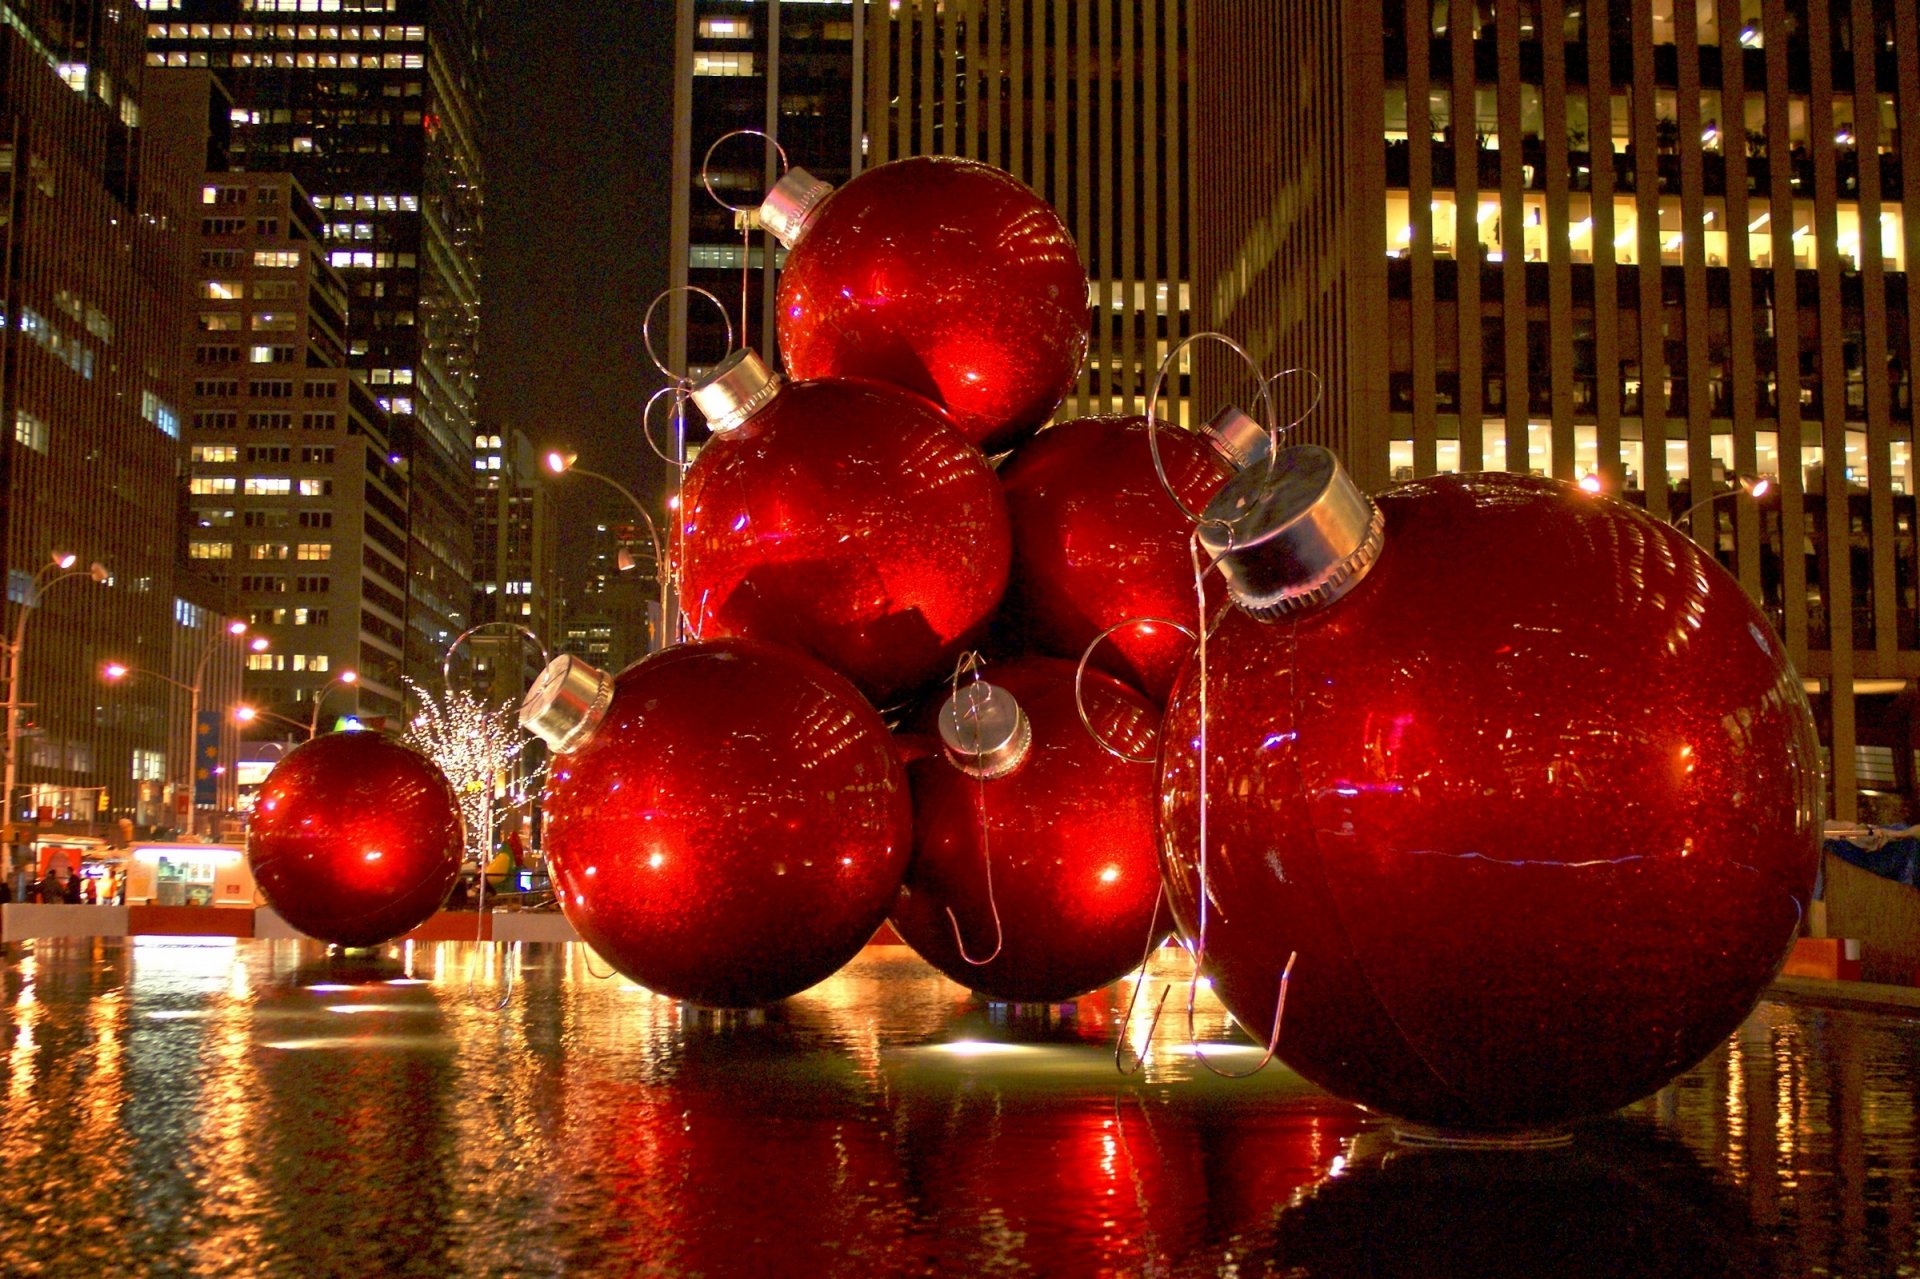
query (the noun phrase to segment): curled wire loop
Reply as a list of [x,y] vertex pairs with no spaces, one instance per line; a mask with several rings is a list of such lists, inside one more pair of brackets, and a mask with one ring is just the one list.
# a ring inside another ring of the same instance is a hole
[[652,326],[658,306],[677,293],[695,294],[705,298],[719,311],[725,326],[727,354],[735,349],[735,331],[731,315],[715,294],[697,285],[677,285],[664,290],[654,298],[644,315],[641,328],[644,347],[650,360],[663,376],[674,384],[685,384],[688,379],[684,373],[676,373],[662,360],[654,345]]
[[1242,359],[1253,373],[1258,387],[1257,400],[1265,410],[1261,420],[1266,423],[1270,437],[1275,434],[1275,419],[1269,379],[1264,370],[1244,346],[1227,335],[1214,331],[1204,331],[1190,335],[1174,345],[1160,363],[1150,388],[1146,405],[1149,448],[1156,475],[1164,491],[1189,522],[1198,523],[1203,516],[1188,506],[1170,482],[1158,444],[1158,435],[1161,425],[1157,415],[1159,398],[1169,371],[1187,347],[1203,339],[1213,339],[1225,345]]
[[673,397],[673,407],[666,420],[669,441],[673,438],[671,433],[674,423],[674,414],[684,402],[687,390],[683,383],[672,382],[657,390],[648,400],[643,410],[642,433],[647,446],[654,455],[669,466],[679,469],[682,464],[679,458],[663,450],[655,441],[651,428],[651,418],[655,405],[668,397]]
[[[944,907],[952,929],[956,948],[962,960],[971,966],[982,967],[997,959],[1004,947],[1004,929],[995,894],[990,846],[990,830],[986,813],[986,780],[976,776],[979,803],[976,808],[980,825],[981,846],[988,903],[996,934],[995,947],[986,957],[975,959],[968,951],[956,914],[950,905]],[[962,681],[970,674],[975,683],[983,679],[984,660],[977,651],[967,651],[957,659],[951,682],[952,697],[957,701]],[[975,746],[979,743],[978,706],[970,701],[967,708],[967,716],[972,725]]]
[[758,137],[770,144],[779,157],[781,174],[785,173],[791,166],[788,156],[777,140],[761,130],[746,128],[733,130],[720,136],[708,148],[703,159],[700,172],[701,184],[711,198],[723,208],[737,215],[751,212],[758,208],[759,204],[737,206],[730,204],[719,196],[712,186],[711,162],[715,152],[724,143],[736,137]]
[[442,670],[443,682],[447,688],[452,689],[451,666],[454,655],[462,644],[475,634],[491,630],[508,630],[516,633],[529,642],[540,652],[543,666],[551,660],[550,650],[533,630],[521,624],[505,621],[487,621],[466,629],[450,643],[443,657]]
[[1215,1075],[1229,1079],[1244,1079],[1258,1073],[1268,1065],[1275,1055],[1281,1034],[1291,975],[1298,957],[1297,951],[1290,952],[1279,979],[1277,1000],[1268,1041],[1261,1059],[1250,1069],[1240,1072],[1223,1071],[1209,1061],[1199,1042],[1194,1025],[1195,994],[1201,975],[1204,949],[1195,952],[1193,977],[1190,981],[1187,1004],[1188,1036],[1196,1057],[1205,1068]]
[[1156,943],[1160,910],[1165,901],[1164,879],[1159,888],[1149,924],[1149,933],[1125,1012],[1118,1023],[1114,1053],[1115,1069],[1123,1076],[1131,1076],[1143,1068],[1146,1061],[1146,1052],[1157,1029],[1166,1000],[1172,989],[1171,983],[1163,987],[1140,1047],[1130,1064],[1126,1061],[1127,1027],[1131,1022],[1141,989],[1147,982],[1147,972]]
[[1270,394],[1274,385],[1283,379],[1296,375],[1310,377],[1313,382],[1313,395],[1306,408],[1284,423],[1274,427],[1271,433],[1271,446],[1267,454],[1269,466],[1273,463],[1282,437],[1296,428],[1315,412],[1320,405],[1324,395],[1324,381],[1316,370],[1302,366],[1295,366],[1280,371],[1266,380],[1265,387]]
[[1086,709],[1083,694],[1084,676],[1092,655],[1099,645],[1117,631],[1128,627],[1152,624],[1165,625],[1184,635],[1192,642],[1197,638],[1193,630],[1177,622],[1155,617],[1138,617],[1124,620],[1106,628],[1090,642],[1080,657],[1075,673],[1074,686],[1075,705],[1081,724],[1098,745],[1107,753],[1126,762],[1140,764],[1150,764],[1156,761],[1157,755],[1133,756],[1115,747],[1105,739],[1093,723]]

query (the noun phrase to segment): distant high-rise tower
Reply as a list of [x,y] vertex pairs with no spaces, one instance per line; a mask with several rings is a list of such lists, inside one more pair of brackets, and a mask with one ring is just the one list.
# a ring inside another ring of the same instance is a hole
[[[715,293],[741,323],[743,236],[701,183],[701,159],[714,140],[733,128],[754,128],[775,136],[792,162],[836,184],[874,164],[909,155],[948,155],[980,159],[1013,173],[1051,203],[1075,237],[1090,275],[1094,316],[1088,364],[1057,417],[1142,411],[1152,374],[1173,342],[1192,332],[1188,270],[1194,225],[1188,213],[1190,101],[1187,33],[1191,0],[1069,4],[1034,0],[894,0],[836,5],[725,0],[679,0],[674,281],[699,284]],[[753,139],[735,139],[715,154],[709,173],[715,194],[735,205],[755,204],[776,173],[777,159]],[[675,358],[710,362],[722,347],[719,323],[709,303],[676,297]],[[756,347],[771,350],[772,273],[752,270],[747,279],[747,334]],[[1186,364],[1172,370],[1166,418],[1185,416]],[[755,232],[743,260],[755,269],[772,240]]]
[[[1913,818],[1920,636],[1913,377],[1920,360],[1920,182],[1920,58],[1920,13],[1909,0],[1195,0],[1197,287],[1208,320],[1241,337],[1271,365],[1303,364],[1322,376],[1326,401],[1300,432],[1335,447],[1368,488],[1453,470],[1507,469],[1581,480],[1688,527],[1732,569],[1773,619],[1810,690],[1830,757],[1833,815]],[[1202,396],[1228,385],[1238,370],[1209,356],[1199,366]],[[1767,477],[1773,490],[1759,503],[1739,494],[1738,475]]]
[[437,678],[444,647],[467,625],[473,577],[471,487],[476,416],[483,179],[480,151],[483,0],[141,0],[148,17],[149,65],[211,69],[231,97],[235,167],[294,174],[320,213],[328,259],[348,285],[347,359],[390,415],[409,493],[405,640],[406,668],[420,678]]

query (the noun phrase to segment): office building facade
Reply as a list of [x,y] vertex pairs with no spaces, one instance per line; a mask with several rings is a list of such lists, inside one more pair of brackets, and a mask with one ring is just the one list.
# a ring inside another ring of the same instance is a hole
[[[1920,219],[1903,174],[1920,170],[1920,20],[1912,6],[1884,0],[1522,0],[1199,2],[1195,17],[1197,287],[1208,322],[1244,339],[1271,368],[1300,364],[1320,373],[1327,396],[1300,433],[1337,449],[1368,488],[1448,470],[1512,469],[1583,481],[1688,527],[1734,571],[1775,623],[1812,694],[1829,758],[1834,817],[1914,816],[1913,680],[1920,675],[1920,557],[1916,557],[1912,394]],[[1211,356],[1200,362],[1200,398],[1231,394],[1235,368]],[[1732,497],[1740,474],[1769,478],[1767,498]]]
[[[673,280],[706,286],[728,307],[739,330],[744,289],[747,340],[769,351],[774,281],[760,254],[778,252],[769,236],[744,236],[704,188],[701,162],[712,142],[732,128],[756,128],[778,139],[791,162],[837,184],[875,164],[911,155],[948,155],[982,160],[1013,173],[1049,202],[1075,237],[1091,280],[1093,316],[1088,364],[1057,417],[1142,411],[1152,374],[1172,344],[1193,330],[1188,280],[1194,227],[1189,213],[1191,101],[1188,70],[1190,0],[1129,0],[1091,5],[1054,0],[897,0],[845,4],[679,0]],[[756,141],[735,139],[716,153],[706,175],[729,204],[752,205],[778,172],[775,155]],[[673,363],[710,361],[720,339],[709,303],[674,298]],[[1170,418],[1186,416],[1187,363],[1171,369]]]
[[319,211],[328,264],[339,271],[348,291],[345,356],[393,422],[392,448],[405,475],[408,591],[404,592],[406,671],[436,681],[446,645],[469,624],[474,533],[470,500],[477,399],[480,265],[484,180],[479,149],[484,7],[482,0],[145,0],[148,65],[211,70],[231,97],[232,155],[237,169],[292,173]]
[[[287,174],[207,173],[200,183],[193,372],[187,429],[190,518],[187,553],[195,568],[225,584],[237,614],[270,641],[268,651],[247,654],[246,697],[263,715],[253,735],[277,738],[313,722],[317,705],[330,725],[339,714],[400,715],[408,583],[408,485],[391,441],[387,417],[346,361],[346,288],[320,239],[321,216],[296,180]],[[337,687],[348,670],[356,676],[351,686]]]
[[[0,332],[0,542],[7,569],[7,635],[23,636],[14,691],[19,721],[11,746],[15,786],[6,800],[10,818],[84,824],[120,815],[158,826],[187,795],[191,748],[183,716],[163,679],[145,678],[118,689],[101,682],[100,665],[113,658],[160,677],[178,677],[180,655],[200,652],[206,610],[176,593],[177,538],[167,533],[177,518],[187,254],[183,172],[198,168],[198,159],[172,154],[144,128],[143,32],[105,4],[18,0],[0,28],[0,170],[7,252],[0,264],[0,305],[8,321]],[[75,557],[70,574],[50,562],[56,550]],[[93,561],[111,573],[103,585],[86,571]],[[205,670],[209,690],[222,673],[217,661]]]

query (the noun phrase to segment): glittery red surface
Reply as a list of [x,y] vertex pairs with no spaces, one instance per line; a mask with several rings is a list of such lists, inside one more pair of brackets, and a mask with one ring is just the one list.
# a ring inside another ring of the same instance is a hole
[[270,905],[295,928],[315,938],[344,945],[373,945],[403,934],[434,915],[458,877],[464,846],[462,820],[454,792],[441,770],[423,755],[377,732],[325,733],[295,748],[277,763],[260,789],[248,832],[247,855],[259,889]]
[[949,671],[957,654],[986,626],[1004,591],[1011,551],[1004,499],[985,457],[958,435],[938,409],[919,396],[877,383],[834,379],[788,385],[741,429],[713,438],[688,473],[683,494],[682,598],[692,632],[703,639],[742,636],[783,644],[820,659],[881,704]]
[[[984,782],[960,772],[940,753],[909,765],[915,812],[915,857],[891,921],[905,942],[952,979],[999,999],[1060,1002],[1123,977],[1167,930],[1153,927],[1160,880],[1153,839],[1153,767],[1121,760],[1099,748],[1080,721],[1074,705],[1074,664],[1057,659],[1029,658],[987,666],[984,677],[1013,695],[1029,717],[1033,743],[1030,757],[1015,773]],[[1142,759],[1152,755],[1158,714],[1141,696],[1101,672],[1089,671],[1084,684],[1088,716],[1114,747]],[[923,708],[922,727],[931,729],[944,694]],[[957,942],[949,908],[965,941],[965,959]]]
[[[1608,1111],[1655,1090],[1733,1032],[1773,974],[1794,937],[1818,867],[1821,781],[1812,715],[1779,640],[1733,579],[1687,538],[1634,510],[1549,480],[1493,473],[1421,481],[1383,496],[1387,544],[1372,572],[1346,597],[1300,620],[1265,624],[1233,609],[1209,644],[1208,968],[1226,1005],[1256,1038],[1269,1035],[1281,968],[1298,951],[1278,1052],[1295,1069],[1337,1094],[1385,1112],[1449,1127],[1523,1127]],[[1178,681],[1163,729],[1159,817],[1175,915],[1190,940],[1199,928],[1196,664]]]
[[[1193,526],[1162,487],[1153,466],[1144,417],[1084,418],[1050,427],[1020,447],[999,469],[1013,530],[1013,566],[1001,630],[1008,645],[1078,660],[1090,642],[1108,627],[1137,618],[1162,618],[1196,629],[1197,612],[1189,541]],[[1120,676],[1162,704],[1193,643],[1168,626],[1147,624],[1117,630],[1095,649],[1091,663]],[[1213,447],[1194,434],[1163,425],[1157,442],[1169,480],[1189,508],[1198,512],[1233,473]],[[1225,598],[1217,574],[1207,583],[1211,605]]]
[[809,659],[768,645],[732,640],[676,647],[621,672],[606,718],[584,746],[553,759],[545,801],[545,848],[562,911],[586,941],[631,979],[657,992],[713,1007],[748,1007],[785,998],[831,975],[864,945],[884,919],[905,873],[911,842],[911,807],[905,777],[884,724],[845,681]]
[[1087,277],[1072,238],[1053,210],[1017,179],[985,164],[956,158],[914,157],[868,169],[828,197],[788,254],[778,285],[777,335],[782,358],[796,378],[866,375],[923,393],[947,407],[964,435],[990,452],[1005,449],[1046,421],[1076,381],[1086,352],[1090,321]]

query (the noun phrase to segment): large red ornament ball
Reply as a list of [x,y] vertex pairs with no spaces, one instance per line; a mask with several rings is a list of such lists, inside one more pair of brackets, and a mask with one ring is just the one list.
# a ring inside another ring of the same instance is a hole
[[[1000,469],[1013,531],[1013,564],[1001,628],[1028,650],[1077,659],[1101,632],[1135,619],[1157,618],[1197,627],[1191,523],[1161,485],[1152,462],[1145,417],[1090,417],[1052,426],[1021,446]],[[1127,680],[1162,705],[1193,641],[1165,624],[1145,623],[1115,630],[1094,652],[1092,663]],[[1202,509],[1235,470],[1218,447],[1201,436],[1163,425],[1157,442],[1168,480],[1191,510]],[[1218,576],[1208,578],[1209,616],[1224,596]]]
[[749,1007],[786,998],[830,976],[867,943],[884,919],[903,879],[911,847],[911,806],[906,780],[883,722],[846,681],[812,660],[769,645],[730,640],[679,646],[647,658],[610,680],[603,720],[553,759],[545,801],[545,847],[561,910],[585,940],[632,980],[657,992],[708,1006]]
[[[1290,1066],[1336,1094],[1383,1112],[1442,1127],[1521,1129],[1609,1111],[1653,1091],[1702,1057],[1737,1027],[1780,965],[1809,900],[1818,860],[1821,793],[1816,737],[1800,681],[1764,617],[1714,559],[1670,526],[1557,481],[1491,472],[1423,480],[1381,496],[1385,544],[1370,572],[1341,599],[1276,622],[1231,610],[1208,645],[1207,968],[1228,1008],[1256,1039],[1270,1035],[1282,968],[1297,951],[1277,1051]],[[1199,667],[1190,662],[1175,689],[1162,730],[1159,820],[1172,906],[1189,945],[1200,943]]]
[[955,432],[937,408],[917,395],[884,384],[835,379],[785,384],[738,428],[715,434],[687,473],[682,499],[681,595],[693,634],[703,638],[742,637],[765,640],[809,654],[851,679],[861,692],[882,704],[950,670],[956,655],[984,630],[1004,592],[1011,552],[1004,498],[986,459]]
[[269,904],[294,927],[315,938],[347,946],[370,946],[395,938],[424,922],[438,910],[458,877],[464,846],[463,823],[455,793],[441,770],[425,756],[395,740],[371,731],[325,733],[295,748],[276,764],[259,792],[248,830],[247,855],[258,888]]
[[[1027,716],[1031,743],[1024,763],[1005,775],[982,781],[937,753],[909,765],[914,805],[914,858],[891,921],[903,940],[950,978],[997,999],[1045,1002],[1064,1001],[1121,978],[1169,931],[1164,913],[1155,924],[1161,888],[1153,834],[1153,769],[1149,763],[1129,763],[1100,748],[1080,721],[1074,702],[1075,663],[1049,658],[1027,658],[986,668],[997,697],[1010,694]],[[1089,670],[1083,685],[1088,717],[1112,747],[1138,758],[1152,758],[1158,713],[1143,697],[1107,675]],[[937,713],[944,697],[923,711],[923,727]]]
[[967,439],[992,452],[1006,448],[1045,422],[1074,384],[1086,354],[1090,321],[1088,280],[1071,235],[1052,208],[1011,175],[983,163],[947,157],[913,157],[870,168],[837,190],[812,212],[789,251],[777,288],[777,336],[783,360],[796,378],[869,376],[917,391],[943,404]]

